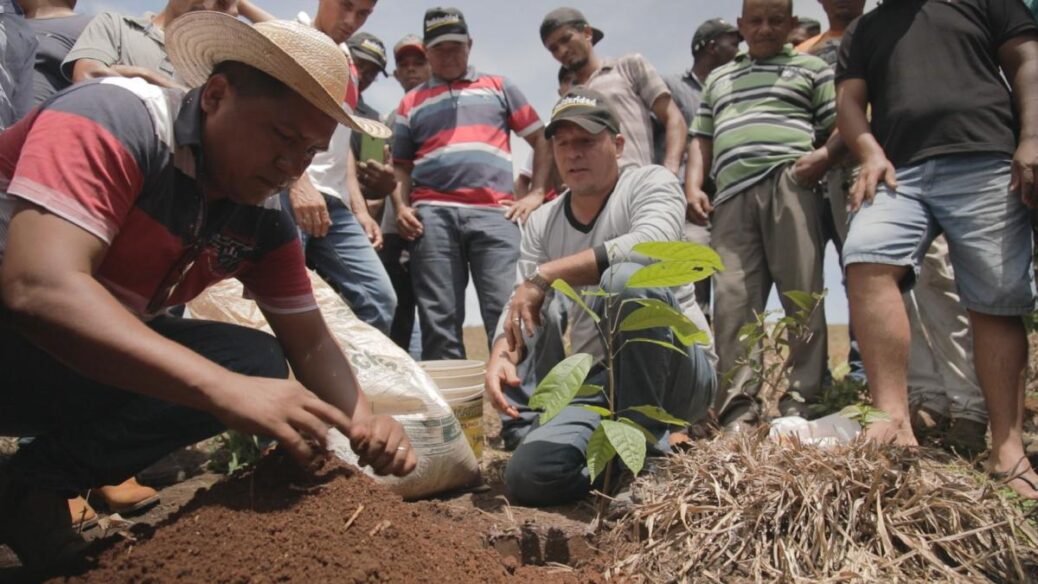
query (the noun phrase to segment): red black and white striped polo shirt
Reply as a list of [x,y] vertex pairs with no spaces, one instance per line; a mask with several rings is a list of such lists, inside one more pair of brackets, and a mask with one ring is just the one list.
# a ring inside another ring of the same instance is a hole
[[7,231],[16,198],[31,202],[93,234],[109,245],[95,277],[133,313],[148,319],[168,307],[186,303],[218,280],[235,277],[265,310],[286,313],[316,309],[295,224],[285,210],[244,205],[225,200],[207,203],[198,174],[202,166],[202,117],[198,89],[187,92],[162,89],[138,79],[109,78],[72,87],[54,96],[0,136],[0,260],[7,244]]

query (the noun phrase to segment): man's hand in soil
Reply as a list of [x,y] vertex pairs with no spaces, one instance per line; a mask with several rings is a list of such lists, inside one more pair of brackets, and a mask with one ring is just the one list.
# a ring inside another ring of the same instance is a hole
[[413,471],[417,463],[416,455],[401,425],[391,417],[382,415],[370,415],[352,423],[344,434],[350,439],[352,449],[359,455],[359,466],[370,466],[379,475],[387,475],[404,476]]
[[307,175],[303,174],[290,188],[289,195],[293,212],[297,225],[306,233],[314,237],[325,237],[331,225],[331,220],[324,197],[313,185]]
[[880,182],[884,182],[890,189],[897,189],[896,172],[892,163],[882,153],[867,158],[862,162],[859,176],[851,189],[848,204],[848,212],[857,212],[863,204],[871,203],[875,196]]
[[513,352],[520,353],[525,344],[522,336],[522,330],[525,326],[527,336],[532,337],[536,327],[540,325],[540,311],[546,294],[544,290],[530,282],[524,282],[516,287],[509,309],[507,319],[504,326],[504,330],[508,343],[508,349]]
[[302,465],[308,464],[315,454],[307,440],[315,442],[323,448],[327,446],[326,437],[329,427],[338,427],[345,435],[353,424],[340,410],[326,402],[294,380],[270,379],[230,374],[231,378],[220,383],[221,389],[214,397],[214,415],[229,428],[245,433],[267,436],[275,439]]
[[1012,177],[1010,187],[1011,191],[1018,192],[1024,204],[1032,208],[1038,207],[1038,138],[1022,138],[1019,143],[1015,152],[1012,164]]
[[503,344],[495,343],[494,349],[495,353],[488,363],[485,375],[485,386],[490,398],[491,403],[495,409],[513,418],[518,418],[519,414],[517,409],[507,401],[503,393],[502,385],[518,386],[521,381],[518,377],[516,366],[511,356],[505,349]]

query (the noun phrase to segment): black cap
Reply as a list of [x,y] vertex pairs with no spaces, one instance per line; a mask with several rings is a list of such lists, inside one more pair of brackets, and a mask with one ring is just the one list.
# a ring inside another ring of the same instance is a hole
[[384,43],[377,36],[364,32],[359,32],[350,37],[347,41],[347,45],[350,49],[351,53],[354,58],[368,61],[377,65],[384,75],[386,73],[387,57]]
[[614,133],[620,132],[618,119],[603,95],[597,91],[586,87],[575,87],[569,91],[557,102],[552,111],[551,120],[545,130],[545,136],[550,139],[562,122],[572,122],[589,132],[595,134],[607,129]]
[[545,16],[540,27],[540,36],[543,44],[553,31],[562,26],[569,26],[580,25],[589,26],[592,32],[592,45],[596,44],[605,36],[601,31],[589,25],[588,21],[580,11],[574,8],[562,7],[552,11]]
[[468,29],[464,16],[459,9],[448,7],[435,7],[427,10],[423,20],[423,29],[424,33],[423,40],[426,48],[430,48],[441,42],[454,41],[466,43],[470,40]]
[[821,23],[816,19],[809,17],[798,17],[798,27],[806,30],[815,34],[821,34]]
[[697,28],[694,34],[691,47],[693,55],[697,53],[711,41],[725,34],[735,34],[741,36],[737,28],[721,18],[716,18],[705,21]]

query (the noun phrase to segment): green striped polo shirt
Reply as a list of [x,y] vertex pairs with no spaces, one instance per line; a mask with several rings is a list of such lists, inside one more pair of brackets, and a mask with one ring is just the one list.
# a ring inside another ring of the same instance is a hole
[[713,151],[712,176],[717,186],[713,204],[717,205],[761,181],[775,168],[793,161],[812,151],[816,136],[825,137],[835,124],[835,93],[832,69],[822,60],[811,55],[796,53],[788,43],[778,55],[762,60],[752,60],[746,51],[740,52],[732,62],[715,70],[706,80],[701,102],[689,131],[690,135],[712,140]]

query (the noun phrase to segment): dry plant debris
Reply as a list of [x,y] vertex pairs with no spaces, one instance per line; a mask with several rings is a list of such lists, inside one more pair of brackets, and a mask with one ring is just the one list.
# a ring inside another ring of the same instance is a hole
[[653,474],[639,478],[633,489],[638,503],[620,519],[605,539],[617,547],[617,560],[605,575],[614,581],[633,582],[830,581],[963,581],[1038,582],[1038,530],[1019,504],[1008,499],[996,485],[979,477],[969,466],[938,452],[858,443],[829,450],[793,443],[776,444],[761,436],[738,436],[700,442],[689,451],[667,458]]

